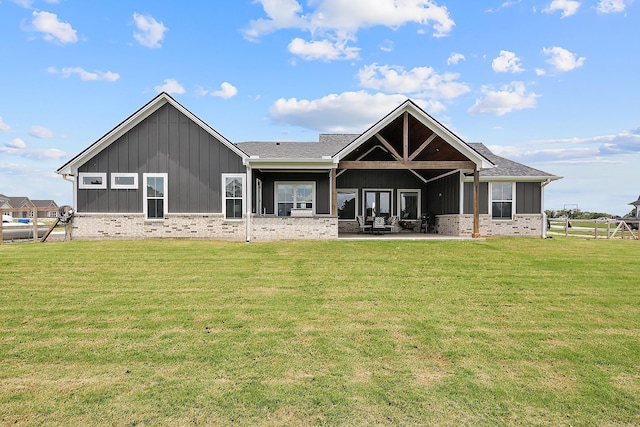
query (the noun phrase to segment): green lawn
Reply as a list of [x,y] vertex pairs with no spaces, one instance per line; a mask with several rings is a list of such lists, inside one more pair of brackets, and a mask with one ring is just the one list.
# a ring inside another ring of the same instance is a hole
[[348,241],[247,244],[197,241],[80,242],[0,245],[0,425],[245,425],[250,426],[397,425],[549,425],[640,425],[640,241],[524,238],[477,241]]

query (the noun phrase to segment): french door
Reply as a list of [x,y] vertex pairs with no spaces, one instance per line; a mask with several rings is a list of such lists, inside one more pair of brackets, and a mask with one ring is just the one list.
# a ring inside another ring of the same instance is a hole
[[365,190],[365,216],[368,217],[383,216],[387,218],[391,215],[391,206],[392,194],[391,190]]

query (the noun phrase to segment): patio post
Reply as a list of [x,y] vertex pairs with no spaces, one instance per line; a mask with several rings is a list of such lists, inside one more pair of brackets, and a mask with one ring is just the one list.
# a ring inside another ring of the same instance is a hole
[[477,166],[474,170],[473,196],[473,231],[472,238],[480,238],[479,225],[479,172]]
[[332,168],[330,172],[331,190],[331,216],[336,217],[337,215],[337,183],[336,168]]

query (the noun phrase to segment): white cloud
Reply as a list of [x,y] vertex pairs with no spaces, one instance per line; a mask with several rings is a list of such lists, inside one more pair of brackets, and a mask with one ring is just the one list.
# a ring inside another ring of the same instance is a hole
[[575,54],[561,47],[553,47],[549,48],[543,48],[542,53],[545,55],[551,57],[546,61],[554,67],[556,71],[565,72],[581,67],[586,59],[585,57],[581,57],[577,58]]
[[532,92],[528,94],[524,83],[520,82],[514,82],[503,87],[499,90],[493,90],[493,88],[487,86],[483,87],[482,92],[484,93],[484,97],[476,100],[475,104],[467,112],[471,114],[493,114],[501,116],[514,111],[535,107],[540,96]]
[[341,30],[355,34],[359,29],[381,25],[392,28],[396,28],[408,23],[415,23],[432,26],[436,37],[447,35],[455,24],[445,6],[439,6],[432,0],[324,0],[319,0],[309,3],[317,6],[314,10],[305,14],[301,5],[297,0],[258,0],[268,17],[264,19],[252,20],[244,35],[248,38],[253,39],[280,29],[293,28],[312,31]]
[[366,88],[378,90],[389,93],[413,94],[422,98],[429,98],[433,100],[446,99],[452,99],[471,91],[466,84],[455,81],[460,75],[455,73],[438,74],[432,67],[417,67],[407,71],[401,66],[380,65],[374,63],[360,69],[358,73],[359,85]]
[[69,78],[71,75],[76,74],[84,81],[104,81],[113,82],[117,81],[120,77],[119,73],[114,73],[110,71],[104,72],[96,70],[92,72],[87,71],[80,67],[65,67],[60,70],[53,67],[49,67],[47,71],[51,74],[60,74],[64,78]]
[[[296,0],[257,0],[262,6],[267,17],[250,21],[248,28],[244,32],[245,38],[254,41],[267,34],[283,29],[296,29],[309,32],[314,38],[318,37],[321,41],[305,41],[301,38],[295,38],[289,45],[289,51],[308,60],[317,59],[323,60],[354,59],[358,57],[359,49],[347,44],[356,40],[355,36],[360,29],[378,26],[384,26],[395,29],[411,22],[432,27],[434,37],[446,36],[455,25],[445,6],[439,6],[432,0],[317,0],[308,2],[309,11],[304,11],[302,5]],[[382,50],[388,51],[385,45]]]
[[157,93],[165,92],[169,94],[181,94],[185,93],[185,89],[177,80],[173,79],[164,79],[164,85],[155,86],[154,89]]
[[217,91],[214,91],[211,95],[215,97],[219,97],[224,99],[228,99],[233,97],[237,95],[238,91],[236,87],[227,82],[223,82],[221,85],[221,89]]
[[44,34],[44,39],[48,41],[55,41],[63,45],[67,43],[74,43],[78,41],[78,38],[76,32],[69,23],[59,21],[56,14],[44,11],[40,12],[34,10],[32,23],[35,30]]
[[550,5],[541,12],[545,13],[550,14],[556,11],[562,11],[561,17],[564,18],[575,14],[580,6],[582,2],[574,0],[554,0],[549,4]]
[[32,126],[30,130],[29,129],[29,134],[34,137],[42,139],[57,138],[62,138],[63,136],[58,135],[52,130],[48,128],[42,126],[36,125],[37,126]]
[[624,0],[600,0],[596,6],[596,10],[600,13],[606,14],[611,13],[619,13],[624,11],[627,5]]
[[520,65],[520,58],[517,57],[514,52],[507,51],[502,49],[499,56],[492,61],[492,69],[496,72],[510,72],[515,73],[525,71]]
[[32,8],[33,0],[12,0],[13,2],[14,3],[25,8],[30,9]]
[[6,143],[4,147],[0,147],[0,153],[8,155],[18,156],[20,157],[40,160],[47,159],[60,159],[68,156],[68,154],[58,149],[28,149],[25,143],[19,137]]
[[[346,92],[339,94],[333,94],[314,100],[299,100],[295,98],[288,99],[280,98],[269,109],[272,120],[277,123],[302,127],[322,132],[328,132],[357,133],[362,132],[391,111],[407,99],[405,96],[396,94],[390,95],[380,93],[370,94],[364,91]],[[415,101],[423,108],[429,107],[427,103],[423,101]]]
[[380,50],[384,51],[385,52],[392,52],[394,48],[394,42],[391,40],[385,40],[380,46]]
[[23,140],[19,138],[14,138],[16,139],[11,140],[6,143],[5,144],[6,147],[17,149],[24,149],[26,148],[26,144]]
[[543,76],[547,73],[546,72],[544,69],[540,68],[536,68],[535,71],[536,75],[539,76]]
[[134,31],[134,38],[143,46],[150,48],[160,48],[166,32],[169,29],[161,22],[156,21],[152,16],[142,15],[134,12],[133,17],[135,25],[138,31]]
[[465,61],[467,59],[466,58],[463,54],[455,52],[452,52],[447,60],[447,65],[453,65],[457,64],[461,61]]
[[355,47],[350,47],[346,45],[349,41],[349,38],[337,41],[333,44],[330,40],[314,41],[307,42],[300,38],[294,38],[288,46],[289,52],[299,56],[306,60],[346,60],[357,59],[360,49]]
[[529,141],[522,145],[514,146],[489,146],[491,150],[498,155],[527,162],[563,163],[568,164],[595,163],[602,163],[611,162],[615,156],[640,153],[640,133],[637,129],[610,135],[598,135],[590,137],[559,138],[555,139]]
[[2,117],[0,115],[0,132],[8,132],[12,131],[11,127],[3,121]]

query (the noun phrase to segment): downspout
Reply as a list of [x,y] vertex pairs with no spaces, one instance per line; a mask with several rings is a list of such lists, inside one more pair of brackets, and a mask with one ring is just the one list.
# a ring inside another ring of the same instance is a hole
[[247,169],[246,199],[246,243],[250,243],[251,239],[251,225],[252,203],[253,203],[252,196],[252,170],[250,164],[247,161],[246,169]]
[[541,201],[542,221],[542,225],[541,229],[543,230],[542,236],[543,240],[547,238],[547,216],[545,211],[544,202],[544,187],[550,183],[552,179],[547,179],[547,180],[541,183]]
[[72,193],[73,203],[73,207],[77,212],[77,197],[76,180],[74,179],[69,179],[69,175],[70,176],[76,177],[75,176],[74,174],[62,174],[62,178],[66,181],[72,183],[73,189]]

